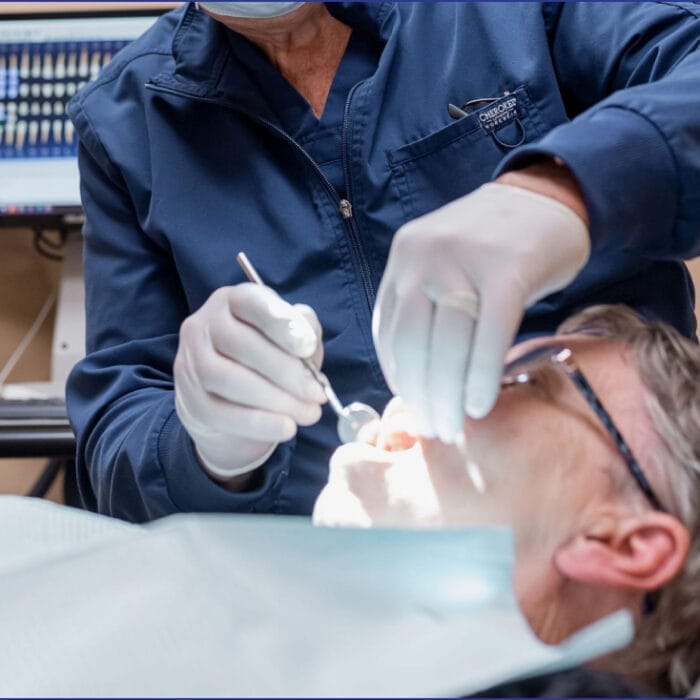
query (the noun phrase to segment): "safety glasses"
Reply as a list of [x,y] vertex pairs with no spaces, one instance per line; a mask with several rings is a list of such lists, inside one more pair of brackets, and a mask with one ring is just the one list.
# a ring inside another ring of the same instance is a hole
[[583,373],[574,361],[571,349],[558,345],[547,345],[529,352],[509,363],[505,366],[501,385],[505,388],[520,384],[537,383],[537,374],[546,369],[556,368],[566,374],[597,416],[612,439],[629,472],[653,508],[658,511],[666,512],[650,484],[640,465],[609,414],[601,402]]

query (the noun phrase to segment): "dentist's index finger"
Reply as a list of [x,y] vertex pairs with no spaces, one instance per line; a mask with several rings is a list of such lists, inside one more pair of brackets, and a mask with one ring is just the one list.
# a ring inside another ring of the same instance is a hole
[[229,289],[228,301],[231,312],[239,319],[255,327],[270,340],[288,353],[301,358],[311,357],[317,350],[318,338],[312,326],[302,313],[284,300],[270,288],[252,283],[243,283]]

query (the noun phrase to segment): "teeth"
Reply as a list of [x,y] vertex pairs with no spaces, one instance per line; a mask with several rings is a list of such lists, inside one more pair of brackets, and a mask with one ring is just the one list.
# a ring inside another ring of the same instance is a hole
[[4,99],[6,90],[5,84],[7,75],[6,60],[4,56],[0,56],[0,99]]
[[23,80],[29,78],[30,74],[30,57],[28,51],[24,51],[22,54],[20,66],[20,76]]
[[80,53],[80,56],[78,64],[78,75],[82,78],[87,78],[89,69],[88,62],[88,52],[87,48],[83,48]]
[[68,77],[72,77],[76,76],[77,72],[77,56],[75,52],[71,52],[68,56],[67,68],[66,69],[66,74]]
[[87,46],[79,46],[73,51],[63,50],[55,54],[41,46],[31,47],[19,45],[16,51],[0,55],[0,121],[0,143],[21,151],[29,145],[48,144],[72,144],[76,141],[74,126],[67,118],[64,100],[71,97],[91,80],[95,79],[102,68],[111,62],[113,55],[111,51],[90,51]]
[[22,150],[24,143],[27,131],[27,122],[23,120],[17,123],[16,134],[16,150]]
[[111,62],[112,58],[112,54],[110,52],[106,52],[104,55],[103,59],[102,64],[103,67],[107,65]]
[[52,57],[50,53],[45,53],[43,65],[42,78],[49,81],[53,79],[54,73]]
[[32,61],[31,76],[33,79],[37,79],[41,77],[42,70],[41,63],[41,58],[39,54],[34,54]]
[[97,77],[100,71],[101,65],[101,55],[99,51],[97,51],[91,56],[90,71],[90,79],[93,80]]
[[64,122],[64,140],[66,144],[72,144],[73,140],[74,131],[74,127],[72,122],[68,120]]
[[28,140],[30,145],[36,145],[37,139],[39,129],[39,125],[37,121],[32,121],[29,123]]
[[6,146],[14,146],[15,127],[14,123],[8,122],[5,127],[5,142]]
[[57,56],[56,60],[55,69],[55,75],[56,79],[61,80],[65,77],[66,73],[65,58],[65,52],[60,52]]

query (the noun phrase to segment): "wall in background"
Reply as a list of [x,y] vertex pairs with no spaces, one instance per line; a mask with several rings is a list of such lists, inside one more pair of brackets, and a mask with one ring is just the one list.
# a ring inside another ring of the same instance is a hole
[[[31,325],[50,294],[56,291],[61,264],[41,257],[34,251],[31,231],[23,230],[0,229],[0,335],[0,367],[3,367]],[[37,381],[49,380],[50,370],[51,344],[53,328],[53,314],[50,314],[43,326],[16,366],[8,380],[12,382]],[[26,493],[42,470],[44,461],[34,459],[2,459],[0,463],[0,493]],[[60,488],[56,484],[50,494],[54,500],[60,498]]]

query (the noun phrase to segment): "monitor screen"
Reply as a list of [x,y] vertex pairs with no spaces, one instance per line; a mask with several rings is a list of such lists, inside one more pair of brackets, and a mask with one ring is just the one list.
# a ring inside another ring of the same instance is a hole
[[17,223],[17,217],[80,213],[79,177],[77,163],[77,145],[73,126],[66,114],[66,105],[74,94],[95,77],[117,52],[148,29],[158,17],[159,11],[144,12],[131,10],[120,13],[93,12],[91,16],[77,15],[22,17],[0,17],[0,221]]

